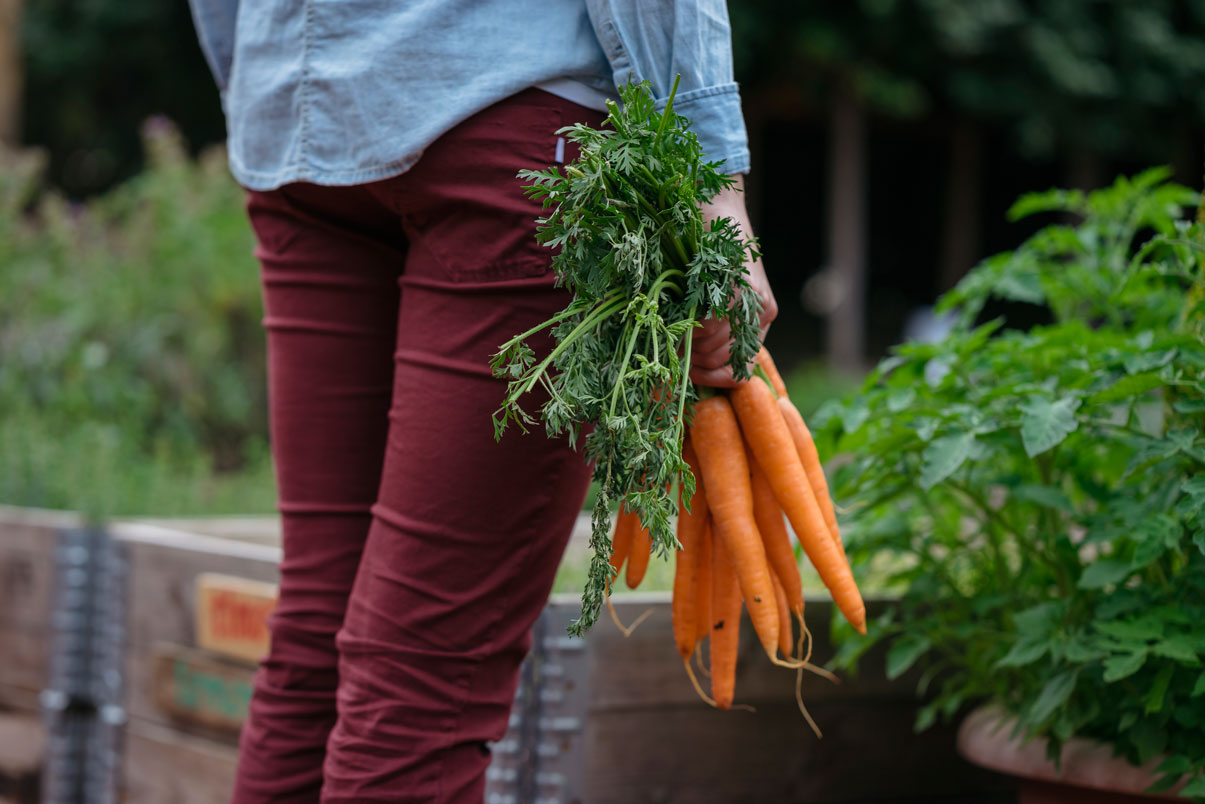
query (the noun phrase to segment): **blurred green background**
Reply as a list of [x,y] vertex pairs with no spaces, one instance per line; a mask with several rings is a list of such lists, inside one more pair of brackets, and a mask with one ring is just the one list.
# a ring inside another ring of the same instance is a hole
[[[220,102],[195,39],[186,3],[6,0],[0,28],[0,503],[83,509],[91,514],[268,512],[274,505],[267,437],[259,286],[242,194],[225,169]],[[1032,230],[1004,220],[1004,211],[1020,192],[1053,186],[1096,187],[1149,164],[1171,164],[1177,181],[1199,187],[1205,130],[1205,0],[1127,2],[1099,0],[853,0],[843,3],[749,1],[731,4],[735,55],[753,154],[748,197],[782,313],[767,338],[806,413],[851,388],[862,369],[909,332],[924,334],[925,307],[981,257],[1009,248]]]

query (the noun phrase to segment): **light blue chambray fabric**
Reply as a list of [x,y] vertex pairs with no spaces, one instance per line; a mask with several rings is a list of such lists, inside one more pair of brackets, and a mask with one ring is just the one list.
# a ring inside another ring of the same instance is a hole
[[517,92],[557,79],[571,79],[608,94],[630,79],[651,81],[658,99],[666,97],[676,74],[683,75],[674,108],[690,118],[709,159],[723,160],[726,172],[748,172],[749,156],[738,88],[733,79],[730,28],[725,0],[255,0],[189,0],[200,42],[217,82],[227,119],[230,166],[236,179],[247,188],[265,190],[298,180],[333,186],[363,183],[404,173],[440,134],[482,109]]

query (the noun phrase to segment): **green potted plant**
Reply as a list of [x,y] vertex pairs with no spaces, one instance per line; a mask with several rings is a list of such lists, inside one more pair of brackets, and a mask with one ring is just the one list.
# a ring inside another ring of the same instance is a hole
[[[869,646],[887,641],[887,674],[895,678],[915,667],[926,702],[916,722],[918,730],[989,700],[1005,715],[988,719],[982,711],[964,724],[964,738],[1000,734],[1000,751],[1031,752],[1036,744],[1052,762],[1040,772],[1063,781],[1102,778],[1110,773],[1067,767],[1081,742],[1106,747],[1106,761],[1144,766],[1140,788],[1205,797],[1205,325],[1205,225],[1182,220],[1199,198],[1156,168],[1089,194],[1059,190],[1023,196],[1010,211],[1012,219],[1052,212],[1059,215],[1015,250],[983,261],[937,307],[957,318],[951,333],[938,343],[906,343],[878,365],[855,396],[820,410],[812,422],[822,449],[835,456],[833,486],[844,515],[851,559],[898,594],[897,603],[871,624],[867,639],[842,632],[836,664],[851,671]],[[1039,324],[1017,328],[1008,315],[985,320],[993,305]]]

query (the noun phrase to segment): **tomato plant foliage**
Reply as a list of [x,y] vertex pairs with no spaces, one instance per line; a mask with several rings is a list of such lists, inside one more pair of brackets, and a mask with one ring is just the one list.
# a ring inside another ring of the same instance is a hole
[[[889,675],[923,667],[920,685],[929,698],[916,723],[920,729],[976,700],[994,698],[1015,714],[1023,732],[1048,736],[1052,757],[1072,734],[1104,740],[1130,761],[1141,763],[1162,755],[1160,789],[1188,778],[1185,795],[1205,794],[1205,365],[1205,224],[1183,220],[1198,194],[1167,182],[1167,172],[1156,168],[1090,193],[1057,190],[1023,196],[1009,212],[1013,218],[1056,212],[1061,219],[1036,233],[1015,250],[985,260],[939,303],[958,323],[942,342],[901,345],[871,373],[857,397],[821,410],[813,421],[823,448],[849,457],[833,478],[854,561],[891,556],[890,582],[900,594],[899,603],[873,623],[867,640],[847,640],[836,661],[850,669],[869,645],[886,640]],[[1020,330],[999,319],[982,322],[984,308],[993,298],[1046,307],[1051,323]]]

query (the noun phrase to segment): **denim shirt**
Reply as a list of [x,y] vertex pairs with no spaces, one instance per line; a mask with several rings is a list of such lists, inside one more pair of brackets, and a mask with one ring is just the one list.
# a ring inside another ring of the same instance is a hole
[[678,73],[682,75],[674,109],[690,119],[709,159],[723,162],[726,173],[748,172],[749,156],[738,88],[733,79],[730,26],[725,0],[322,0],[189,0],[201,46],[217,82],[227,119],[230,167],[236,179],[247,188],[265,191],[296,180],[328,185],[360,184],[404,173],[437,137],[483,108],[527,88],[568,79],[610,95],[629,80],[649,80],[658,99],[665,99]]

